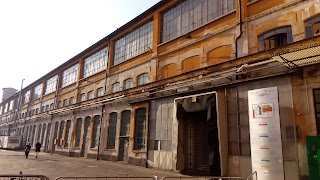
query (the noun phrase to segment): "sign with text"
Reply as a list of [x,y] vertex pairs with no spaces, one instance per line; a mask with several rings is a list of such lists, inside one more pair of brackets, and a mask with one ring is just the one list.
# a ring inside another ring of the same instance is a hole
[[281,137],[280,120],[279,113],[278,92],[277,87],[267,88],[259,89],[248,91],[249,120],[250,128],[251,157],[252,163],[252,172],[257,171],[258,179],[261,180],[284,180],[283,160],[282,149]]

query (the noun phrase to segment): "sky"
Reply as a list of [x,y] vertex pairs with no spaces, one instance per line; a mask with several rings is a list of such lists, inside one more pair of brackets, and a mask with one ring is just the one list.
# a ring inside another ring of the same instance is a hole
[[19,92],[23,78],[23,87],[25,87],[43,76],[49,72],[108,35],[160,1],[161,0],[2,0],[0,3],[0,99],[1,102],[2,89],[8,87],[16,88]]

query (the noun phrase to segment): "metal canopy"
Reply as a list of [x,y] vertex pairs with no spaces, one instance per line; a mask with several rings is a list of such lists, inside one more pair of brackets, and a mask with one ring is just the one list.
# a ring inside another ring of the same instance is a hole
[[291,69],[294,68],[298,68],[304,66],[320,63],[320,44],[317,44],[317,45],[310,47],[293,51],[291,52],[287,52],[280,55],[277,55],[271,58],[282,63],[287,67]]

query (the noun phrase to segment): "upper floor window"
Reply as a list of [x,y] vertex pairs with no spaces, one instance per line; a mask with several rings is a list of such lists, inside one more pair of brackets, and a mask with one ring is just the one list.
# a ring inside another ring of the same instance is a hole
[[84,72],[83,77],[85,78],[102,71],[106,69],[107,68],[108,54],[108,49],[107,47],[103,49],[94,54],[89,57],[85,59],[84,66]]
[[161,42],[163,43],[180,36],[187,33],[192,30],[197,28],[215,19],[235,10],[236,4],[236,0],[185,0],[181,1],[177,5],[166,11],[162,14],[161,35]]
[[45,106],[42,106],[41,111],[42,113],[45,112]]
[[89,91],[91,92],[88,92],[88,100],[90,100],[94,98],[94,94],[93,91]]
[[5,104],[4,112],[5,114],[8,110],[8,103]]
[[86,95],[84,93],[80,95],[80,102],[82,102],[86,100]]
[[60,100],[58,103],[58,108],[61,108],[62,106],[62,102]]
[[51,110],[49,109],[49,105],[46,105],[46,111],[47,111]]
[[63,104],[64,107],[68,106],[68,99],[64,99]]
[[307,21],[306,22],[306,34],[307,38],[308,38],[320,35],[320,16],[316,16],[318,17],[315,17]]
[[114,60],[113,65],[116,65],[121,63],[131,58],[150,50],[152,47],[152,39],[153,25],[153,21],[150,21],[145,24],[134,30],[125,36],[117,40],[116,39],[115,45]]
[[71,105],[74,104],[74,97],[71,97],[69,100],[69,104]]
[[50,105],[50,110],[53,110],[54,108],[54,104],[52,102]]
[[9,111],[13,109],[13,107],[14,101],[12,100],[11,99],[9,107]]
[[0,106],[0,116],[2,113],[2,106]]
[[124,89],[129,89],[133,87],[133,79],[131,78],[127,79],[124,81]]
[[39,108],[36,108],[36,114],[40,113],[39,112]]
[[104,95],[104,91],[103,87],[99,88],[97,90],[97,96],[100,97]]
[[119,91],[120,89],[120,84],[118,81],[116,84],[115,82],[112,86],[112,92],[114,93]]
[[56,91],[57,79],[58,76],[57,75],[47,80],[46,83],[45,95],[46,95],[55,91]]
[[149,74],[145,73],[138,76],[138,85],[141,85],[149,83],[148,82],[148,75]]
[[28,91],[24,94],[24,103],[28,103],[30,99],[30,90]]
[[259,37],[259,47],[260,51],[266,50],[282,46],[287,44],[292,43],[293,39],[292,36],[292,32],[291,27],[284,27],[282,28],[276,29],[268,32],[260,36]]
[[35,100],[39,98],[40,98],[42,90],[43,83],[42,85],[42,83],[40,84],[34,88],[33,96],[33,100]]
[[79,67],[77,63],[76,65],[75,65],[64,71],[63,70],[62,77],[62,87],[68,86],[69,85],[77,81],[78,77],[78,67]]

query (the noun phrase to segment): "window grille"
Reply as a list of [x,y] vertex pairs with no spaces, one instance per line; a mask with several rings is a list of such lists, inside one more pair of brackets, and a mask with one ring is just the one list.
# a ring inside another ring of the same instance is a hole
[[75,65],[64,71],[63,70],[62,77],[62,87],[65,87],[77,81],[78,77],[78,67],[79,67],[77,63],[76,65]]
[[125,36],[119,39],[115,42],[115,46],[114,59],[113,65],[116,65],[121,63],[131,58],[148,51],[152,48],[152,39],[153,25],[153,21],[150,21],[145,24],[134,30]]
[[146,136],[145,138],[146,132],[146,108],[141,108],[136,110],[136,117],[135,130],[134,145],[134,149],[136,150],[140,150],[145,148],[145,142]]
[[93,75],[106,69],[107,68],[108,54],[108,47],[105,48],[97,52],[89,57],[85,59],[84,66],[84,72],[83,77],[85,78]]
[[109,119],[108,136],[107,145],[107,149],[114,149],[115,147],[115,143],[116,129],[117,117],[117,113],[113,112],[112,114],[111,112]]

